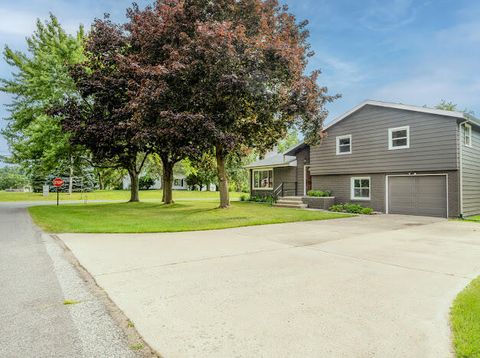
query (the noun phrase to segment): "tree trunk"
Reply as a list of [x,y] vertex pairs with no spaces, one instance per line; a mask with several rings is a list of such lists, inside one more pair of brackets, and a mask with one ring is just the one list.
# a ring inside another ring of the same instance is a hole
[[98,176],[99,188],[100,190],[104,190],[104,186],[102,176],[100,172],[98,172],[97,175]]
[[163,170],[163,196],[162,201],[163,199],[164,204],[170,204],[174,203],[173,198],[173,194],[172,190],[173,184],[173,169],[174,163],[169,162],[167,159],[162,158]]
[[217,145],[216,150],[217,172],[219,184],[220,200],[220,208],[227,208],[230,206],[229,195],[228,184],[228,180],[226,172],[225,163],[226,156],[223,150],[224,149]]
[[70,168],[69,185],[69,195],[72,195],[73,189],[73,173],[74,175],[73,160],[74,162],[73,156],[71,156],[70,161]]
[[129,172],[130,179],[131,183],[130,187],[131,195],[129,202],[139,202],[139,175],[136,171],[135,169],[130,169]]

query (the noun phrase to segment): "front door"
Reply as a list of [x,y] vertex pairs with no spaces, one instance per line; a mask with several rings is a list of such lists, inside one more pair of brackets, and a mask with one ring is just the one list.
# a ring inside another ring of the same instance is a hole
[[312,190],[312,178],[310,172],[310,168],[311,167],[307,166],[305,168],[305,195],[308,191]]

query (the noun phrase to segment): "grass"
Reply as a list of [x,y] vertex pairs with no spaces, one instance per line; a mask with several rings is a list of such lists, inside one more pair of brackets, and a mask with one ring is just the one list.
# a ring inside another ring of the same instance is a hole
[[453,334],[454,345],[456,356],[464,358],[476,358],[480,357],[480,276],[469,284],[456,298],[451,309],[450,317]]
[[80,303],[80,301],[72,300],[64,300],[63,304],[66,305],[72,305]]
[[144,348],[144,345],[141,343],[138,343],[130,345],[130,348],[133,350],[140,350]]
[[473,216],[465,218],[464,221],[476,222],[480,223],[480,215],[476,216]]
[[[100,191],[101,190],[87,193],[72,193],[71,197],[68,193],[60,193],[60,200],[85,200],[85,197],[88,201],[95,200],[117,200],[128,201],[130,197],[130,192],[127,190],[108,190]],[[0,202],[36,201],[52,201],[56,200],[56,192],[51,192],[46,198],[40,193],[28,193],[6,192],[2,191],[0,194]],[[175,199],[214,199],[218,198],[219,194],[218,192],[207,192],[178,190],[173,193]],[[140,192],[140,200],[161,200],[162,196],[162,190],[145,190]],[[232,199],[238,199],[242,193],[231,192],[230,194]]]
[[133,233],[156,232],[171,232],[205,230],[228,228],[244,226],[302,221],[320,220],[349,217],[345,214],[284,208],[278,208],[265,204],[245,202],[233,202],[229,209],[218,209],[218,201],[184,201],[169,205],[165,205],[158,203],[113,203],[76,204],[62,205],[58,207],[49,205],[30,207],[29,210],[35,222],[47,232],[94,233]]

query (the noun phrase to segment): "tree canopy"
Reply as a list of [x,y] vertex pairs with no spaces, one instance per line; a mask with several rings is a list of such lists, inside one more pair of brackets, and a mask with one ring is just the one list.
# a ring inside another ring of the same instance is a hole
[[139,176],[148,154],[152,149],[140,122],[135,119],[135,108],[130,104],[135,93],[131,91],[131,84],[134,79],[134,74],[129,67],[124,66],[123,59],[131,50],[129,39],[125,34],[122,27],[113,23],[109,20],[95,20],[85,44],[85,61],[72,67],[70,72],[79,93],[78,97],[67,101],[64,105],[55,107],[52,111],[62,118],[63,129],[70,134],[70,141],[76,145],[80,145],[88,149],[92,155],[92,164],[97,167],[120,168],[128,171],[131,181],[131,202],[138,201]]
[[148,71],[148,77],[156,80],[142,82],[143,89],[137,99],[163,98],[156,108],[166,106],[177,115],[195,115],[207,124],[207,135],[203,136],[215,150],[222,208],[229,205],[226,165],[227,156],[246,147],[256,148],[260,153],[270,149],[281,139],[285,137],[290,128],[297,126],[303,131],[306,141],[313,143],[317,141],[323,121],[327,114],[324,105],[336,97],[327,95],[327,89],[317,85],[318,71],[305,75],[308,59],[312,54],[308,40],[307,22],[298,23],[286,6],[281,6],[277,0],[222,0],[213,2],[205,0],[159,0],[142,11],[135,6],[129,13],[130,23],[126,26],[137,40],[131,43],[140,45],[139,57],[146,60],[150,67],[139,61],[138,72]]
[[7,128],[3,130],[3,134],[9,144],[11,155],[8,161],[20,164],[31,176],[35,175],[45,177],[52,173],[62,172],[65,167],[71,167],[72,159],[79,159],[76,150],[70,143],[68,134],[62,131],[59,118],[55,118],[47,114],[46,110],[52,106],[64,104],[66,99],[76,96],[75,84],[69,73],[69,66],[82,62],[84,58],[83,54],[84,34],[82,26],[75,36],[69,35],[64,31],[55,16],[51,15],[48,21],[42,22],[38,20],[34,34],[27,39],[27,52],[14,51],[10,47],[6,46],[3,54],[6,61],[13,69],[13,77],[9,79],[0,79],[0,90],[13,95],[13,102],[8,106],[10,115]]

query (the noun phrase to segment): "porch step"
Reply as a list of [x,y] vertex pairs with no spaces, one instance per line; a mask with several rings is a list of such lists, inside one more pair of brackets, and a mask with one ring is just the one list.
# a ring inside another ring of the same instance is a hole
[[278,207],[293,208],[297,208],[302,209],[307,208],[307,204],[290,204],[282,203],[276,202],[278,203],[273,204],[273,206]]
[[274,205],[275,206],[279,207],[300,208],[306,208],[307,206],[308,205],[303,203],[302,197],[294,196],[288,196],[286,197],[280,197]]

